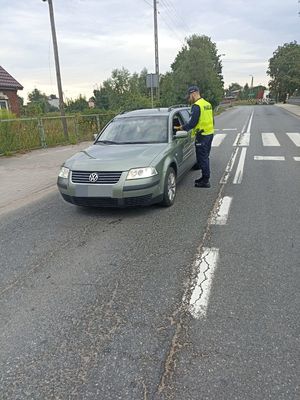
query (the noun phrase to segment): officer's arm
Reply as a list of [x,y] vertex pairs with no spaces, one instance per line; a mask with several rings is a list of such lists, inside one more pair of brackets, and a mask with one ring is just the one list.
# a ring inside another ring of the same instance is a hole
[[182,130],[188,131],[194,128],[197,124],[199,120],[201,112],[200,107],[198,104],[193,104],[191,110],[191,116],[189,120],[186,124],[182,125]]

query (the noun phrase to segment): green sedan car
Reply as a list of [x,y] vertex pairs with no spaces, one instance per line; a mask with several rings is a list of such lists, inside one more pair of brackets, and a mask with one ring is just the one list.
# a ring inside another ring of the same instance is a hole
[[97,136],[93,145],[69,158],[62,166],[58,178],[57,185],[62,196],[66,201],[79,206],[104,207],[119,207],[142,206],[159,203],[165,206],[171,206],[174,202],[176,195],[176,184],[196,163],[196,158],[194,142],[190,132],[173,130],[175,126],[184,124],[190,116],[188,107],[173,106],[168,108],[136,110],[120,114],[111,120]]

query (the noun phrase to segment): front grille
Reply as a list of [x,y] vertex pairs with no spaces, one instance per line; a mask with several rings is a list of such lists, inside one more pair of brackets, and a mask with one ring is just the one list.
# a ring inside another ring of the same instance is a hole
[[[73,183],[92,184],[117,184],[121,176],[122,172],[114,172],[106,171],[108,172],[88,171],[72,171],[72,177],[71,179]],[[97,181],[93,182],[89,181],[89,176],[93,173],[97,173],[98,177]]]
[[71,196],[61,193],[63,198],[67,201],[78,206],[93,207],[132,207],[145,206],[151,204],[152,198],[152,194],[137,197],[133,197],[121,199],[114,198],[94,197],[76,197]]
[[73,197],[66,195],[62,194],[63,198],[67,201],[72,203],[78,206],[93,207],[117,207],[118,205],[118,199],[109,198],[85,197]]
[[152,198],[152,194],[142,196],[125,198],[125,200],[124,198],[125,205],[129,207],[140,206],[148,205],[150,202]]

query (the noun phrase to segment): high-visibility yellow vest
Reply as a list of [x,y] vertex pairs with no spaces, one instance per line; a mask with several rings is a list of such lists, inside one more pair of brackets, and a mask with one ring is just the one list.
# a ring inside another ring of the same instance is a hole
[[214,127],[213,112],[211,104],[203,98],[199,98],[194,104],[200,105],[199,106],[201,111],[199,120],[196,126],[193,128],[192,132],[192,136],[195,136],[198,131],[204,131],[200,134],[205,135],[214,134]]

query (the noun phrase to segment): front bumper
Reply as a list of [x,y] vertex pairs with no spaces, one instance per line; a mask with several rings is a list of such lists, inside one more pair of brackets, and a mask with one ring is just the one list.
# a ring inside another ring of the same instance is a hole
[[159,176],[135,180],[126,180],[127,172],[123,172],[118,182],[114,184],[83,184],[73,183],[70,175],[68,179],[58,177],[57,184],[59,190],[62,196],[66,201],[79,206],[100,207],[126,207],[147,206],[158,202],[162,200],[163,190],[162,184]]

